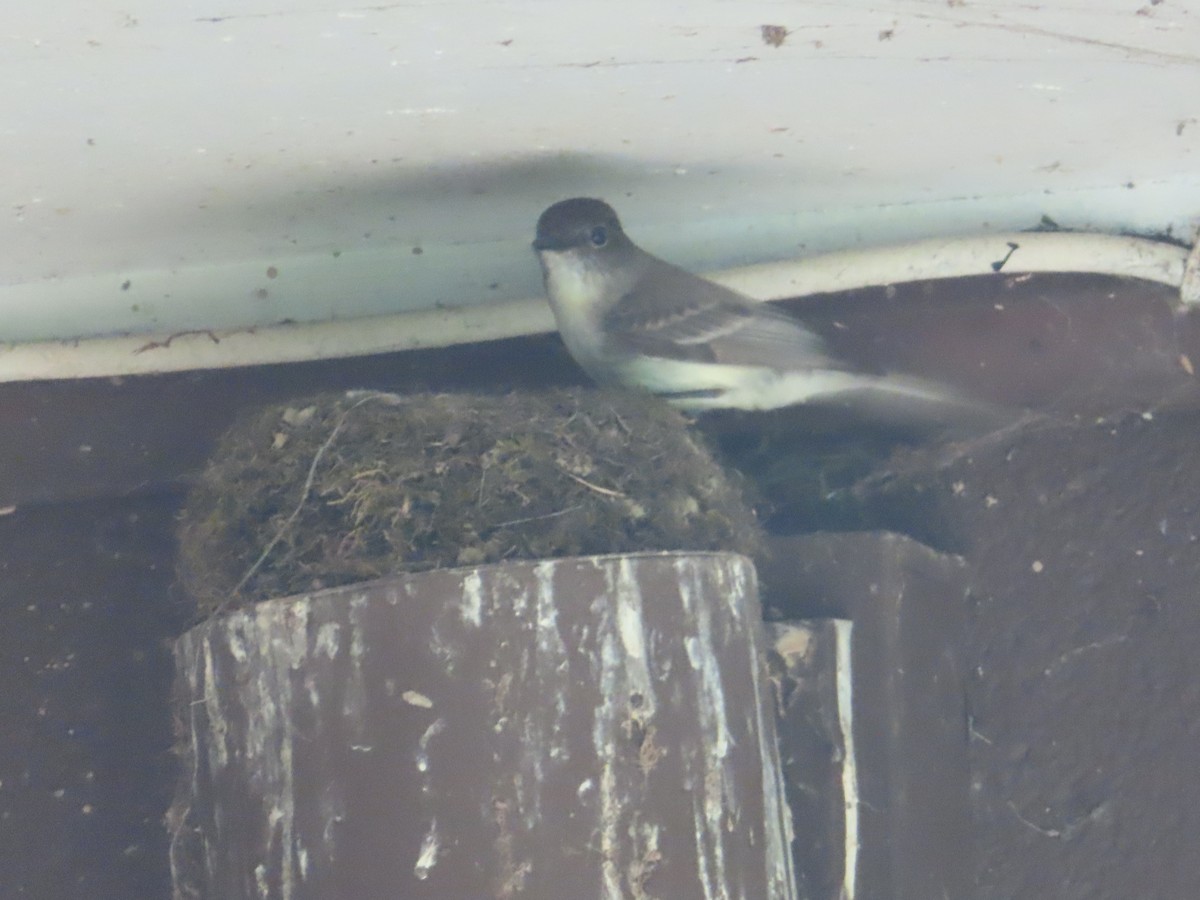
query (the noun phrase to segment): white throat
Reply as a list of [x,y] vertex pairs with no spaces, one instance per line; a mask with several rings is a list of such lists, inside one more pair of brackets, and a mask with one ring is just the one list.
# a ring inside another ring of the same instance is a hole
[[602,324],[604,315],[620,297],[612,282],[597,268],[572,250],[558,251],[543,250],[538,253],[544,270],[547,294],[561,336],[571,354],[592,377],[599,381],[606,381],[609,377],[603,351],[604,339]]

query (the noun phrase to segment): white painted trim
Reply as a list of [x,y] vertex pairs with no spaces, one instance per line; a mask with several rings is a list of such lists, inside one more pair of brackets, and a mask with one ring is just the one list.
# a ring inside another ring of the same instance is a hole
[[[501,303],[324,322],[221,331],[192,331],[174,335],[144,334],[0,345],[0,382],[131,375],[349,357],[403,350],[439,347],[541,333],[554,329],[548,305],[540,297]],[[1151,280],[1177,287],[1184,285],[1189,251],[1174,245],[1137,238],[1093,234],[1038,232],[922,241],[874,249],[839,252],[711,273],[710,277],[758,299],[772,300],[893,283],[986,274],[1017,245],[1002,268],[1003,273],[1054,272],[1093,272]],[[1200,290],[1182,294],[1181,303],[1198,303]]]
[[754,298],[775,299],[886,284],[988,274],[995,272],[993,265],[1007,258],[1001,270],[1007,274],[1046,272],[1096,273],[1144,279],[1178,287],[1182,282],[1188,250],[1179,246],[1140,238],[1099,234],[1054,232],[1026,232],[951,239],[931,239],[873,249],[830,253],[803,260],[755,265],[714,277]]

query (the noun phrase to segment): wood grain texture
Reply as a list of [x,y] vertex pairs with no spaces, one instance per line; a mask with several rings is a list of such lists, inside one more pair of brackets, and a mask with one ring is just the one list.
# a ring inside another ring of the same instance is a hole
[[434,571],[262,604],[199,625],[177,642],[177,699],[187,758],[173,815],[175,884],[177,897],[646,898],[794,898],[790,836],[762,658],[762,636],[754,570],[745,558],[728,554],[637,554]]

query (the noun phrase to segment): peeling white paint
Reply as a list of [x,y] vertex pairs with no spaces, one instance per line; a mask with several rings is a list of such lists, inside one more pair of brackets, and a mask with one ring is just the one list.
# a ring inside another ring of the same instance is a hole
[[845,814],[844,853],[844,876],[842,894],[843,900],[855,900],[856,890],[858,853],[860,848],[859,827],[860,803],[853,724],[853,689],[852,622],[845,620],[835,620],[836,672],[836,692],[838,707],[838,721],[844,753],[842,764],[842,787]]
[[[222,715],[220,704],[216,702],[216,674],[211,641],[203,637],[201,641],[204,669],[202,686],[193,682],[193,695],[200,695],[203,689],[204,705],[208,731],[213,739],[209,743],[209,765],[221,770],[228,764],[228,756],[226,740],[228,729]],[[194,715],[191,721],[192,729],[198,728]]]
[[352,739],[362,740],[365,734],[367,697],[363,662],[365,655],[364,636],[366,628],[365,620],[370,598],[364,593],[358,593],[348,599],[349,641],[347,665],[345,669],[344,691],[342,709],[343,723]]
[[367,594],[355,594],[349,601],[349,656],[346,671],[346,692],[342,699],[342,718],[350,728],[350,736],[358,740],[364,737],[366,725],[367,694],[366,675],[361,665],[366,655],[365,639],[366,629],[365,619],[368,603]]
[[[748,560],[740,559],[736,561],[732,560],[718,569],[722,589],[720,597],[724,600],[733,622],[743,631],[747,625],[744,614],[745,598],[758,590],[754,567]],[[751,623],[751,628],[758,628],[760,623]],[[680,560],[677,565],[684,562]]]
[[[496,602],[497,597],[505,597],[504,602],[511,605],[511,611],[519,617],[523,617],[528,611],[530,599],[525,583],[501,566],[497,568],[491,573],[489,586],[484,596],[484,604]],[[484,609],[484,616],[495,615],[495,610]]]
[[[211,672],[211,645],[206,641],[201,641],[202,653],[195,653],[195,635],[191,631],[181,638],[176,651],[176,664],[190,658],[193,664],[185,670],[191,696],[203,698],[188,705],[186,723],[193,738],[183,759],[191,764],[188,776],[190,780],[189,801],[195,797],[200,778],[199,759],[194,738],[198,730],[197,716],[201,715],[200,709],[216,705],[210,703],[206,673]],[[179,884],[181,877],[179,865],[185,856],[181,839],[185,837],[192,804],[188,802],[182,809],[173,810],[179,827],[172,829],[169,851],[169,859],[173,882]],[[210,759],[214,753],[210,747]]]
[[[782,898],[794,896],[796,882],[791,847],[794,837],[791,811],[786,802],[786,795],[772,701],[762,695],[762,684],[767,677],[765,662],[766,656],[762,624],[760,619],[746,629],[751,644],[750,663],[758,668],[752,675],[755,723],[752,731],[757,734],[762,781],[763,816],[765,845],[764,852],[771,895]],[[748,589],[748,580],[757,578],[749,561],[738,559],[727,564],[732,571],[731,582],[742,590]],[[730,603],[734,603],[736,597],[745,595],[728,595]]]
[[[496,710],[494,726],[520,738],[516,771],[504,775],[513,835],[533,834],[541,822],[544,787],[556,766],[577,751],[565,729],[576,679],[593,677],[599,698],[589,734],[599,766],[578,782],[568,814],[595,826],[589,849],[599,855],[600,896],[608,900],[626,900],[631,880],[654,870],[667,835],[655,809],[632,809],[627,800],[647,778],[667,774],[691,795],[699,872],[711,900],[740,900],[748,876],[731,870],[730,841],[746,841],[732,765],[763,763],[767,846],[761,847],[756,828],[749,846],[766,854],[768,892],[753,900],[787,900],[794,895],[778,884],[788,865],[786,820],[768,791],[778,786],[778,763],[771,746],[738,753],[740,739],[771,741],[771,724],[740,706],[732,716],[717,666],[714,635],[720,635],[741,665],[757,665],[757,637],[751,630],[749,647],[731,639],[748,629],[730,619],[725,592],[749,585],[748,563],[739,559],[724,562],[718,570],[676,564],[678,607],[671,608],[671,597],[643,595],[635,558],[589,560],[598,579],[584,567],[584,583],[595,582],[597,595],[571,598],[580,610],[591,610],[585,625],[560,614],[563,596],[555,596],[555,574],[562,561],[535,565],[533,583],[508,576],[520,600],[511,607],[490,606],[508,589],[484,576],[474,588],[477,605],[463,591],[462,611],[478,608],[478,622],[451,604],[433,626],[444,628],[444,641],[425,642],[449,670],[467,635],[493,616],[521,624],[513,643],[496,647],[496,660],[510,659],[512,675],[547,688],[547,702],[529,711]],[[348,624],[327,628],[329,612],[321,597],[296,601],[281,616],[278,608],[240,611],[220,624],[220,638],[236,632],[243,651],[239,660],[221,646],[216,626],[200,627],[180,641],[200,641],[188,674],[194,696],[204,696],[205,684],[219,684],[243,696],[223,709],[250,709],[244,752],[235,758],[222,743],[225,762],[251,773],[262,799],[262,835],[270,849],[256,879],[289,900],[335,856],[336,823],[345,819],[345,799],[336,783],[324,786],[316,803],[324,827],[319,835],[295,832],[296,803],[311,802],[311,786],[296,783],[293,754],[328,728],[346,729],[345,721],[329,722],[315,682],[296,678],[311,663],[345,676],[348,694],[355,692],[366,647],[366,595],[354,594]],[[414,834],[407,838],[399,862],[425,881],[456,838],[436,809],[428,808],[419,849]],[[408,750],[425,799],[434,798],[432,770],[440,762],[438,738],[454,722],[439,701],[437,716]],[[654,747],[652,728],[669,696],[672,714],[699,715],[700,737],[685,746]],[[434,709],[434,701],[415,684],[392,681],[390,711],[399,699],[417,709]],[[215,699],[195,706],[192,729],[206,729],[210,751],[222,727],[202,713],[222,708]],[[367,713],[359,698],[331,714],[352,710],[360,721]],[[355,753],[372,753],[371,741],[347,739]],[[659,679],[672,658],[681,677]],[[581,635],[585,633],[594,652],[580,655]],[[666,753],[666,769],[656,768],[658,749]],[[497,753],[497,763],[513,758],[506,749]],[[296,729],[297,714],[305,721],[304,734]],[[666,632],[678,620],[679,634]],[[514,860],[526,859],[518,845]]]
[[317,710],[320,706],[320,695],[316,679],[315,674],[310,672],[305,674],[304,683],[304,689],[311,708]]
[[[543,768],[547,760],[558,763],[569,759],[570,752],[564,731],[567,698],[572,686],[564,677],[570,672],[567,646],[559,629],[553,577],[557,566],[554,561],[536,564],[533,571],[535,583],[532,599],[535,630],[532,648],[524,649],[520,671],[535,684],[542,686],[552,698],[552,702],[542,709],[530,710],[522,718],[521,748],[517,774],[513,781],[517,800],[517,808],[524,827],[529,833],[535,833],[542,819],[542,791],[547,775]],[[518,588],[519,595],[525,598],[526,592]]]
[[[236,707],[260,713],[246,722],[244,746],[236,759],[238,766],[254,772],[261,798],[274,798],[275,804],[263,811],[264,843],[281,857],[280,896],[285,900],[295,897],[296,875],[301,872],[300,847],[293,832],[295,791],[292,750],[294,740],[292,675],[307,655],[311,608],[308,600],[297,600],[289,607],[286,621],[291,629],[281,635],[274,626],[278,620],[266,605],[232,613],[226,623],[216,619],[195,632],[195,639],[202,641],[208,681],[214,692],[222,685],[247,695]],[[210,778],[219,779],[232,758],[224,744],[229,725],[218,716],[219,702],[210,702],[205,737],[193,736],[193,745],[208,745]],[[236,635],[237,652],[230,651],[229,664],[235,671],[218,676],[212,636],[219,630],[225,639],[220,646],[229,646],[229,635]],[[260,865],[255,876],[261,892],[270,880],[268,871]],[[222,864],[206,851],[210,879],[219,880],[214,867]],[[204,727],[195,717],[191,727]],[[200,786],[193,784],[193,795]]]
[[482,579],[477,569],[468,574],[464,580],[462,587],[462,602],[459,607],[463,620],[472,625],[479,627],[482,622]]
[[244,633],[239,630],[231,629],[226,644],[235,661],[240,665],[245,665],[248,658],[247,650],[244,639]]
[[[702,865],[710,874],[704,880],[707,898],[709,884],[721,885],[726,881],[723,820],[726,807],[736,809],[738,803],[733,791],[732,773],[725,771],[729,749],[729,736],[726,715],[726,701],[714,650],[711,615],[703,594],[699,591],[694,568],[679,567],[677,562],[678,585],[683,607],[691,611],[696,635],[685,642],[690,664],[697,674],[699,691],[696,708],[702,734],[710,735],[713,740],[692,758],[700,760],[700,770],[694,774],[696,784],[694,821],[697,855]],[[723,893],[716,896],[724,900]]]
[[434,703],[429,697],[415,690],[405,690],[401,695],[401,699],[410,705],[422,708],[429,709],[433,707]]
[[620,858],[620,832],[622,805],[618,793],[616,757],[612,747],[621,713],[618,698],[623,672],[621,655],[618,651],[618,639],[614,632],[612,606],[610,589],[605,598],[596,598],[592,605],[599,646],[599,671],[597,679],[602,700],[594,714],[592,736],[594,751],[601,765],[596,787],[598,807],[597,823],[601,864],[602,891],[601,900],[624,900],[621,883]]
[[590,777],[583,780],[578,786],[576,790],[577,797],[580,803],[585,806],[590,805],[591,801],[591,796],[596,790],[596,781]]
[[[340,784],[330,780],[321,790],[318,798],[319,820],[325,823],[316,846],[317,858],[324,863],[333,859],[336,851],[335,837],[337,825],[344,821],[347,812],[346,799]],[[308,848],[302,848],[305,855],[309,854]]]
[[705,900],[713,900],[713,894],[710,888],[714,879],[713,862],[708,851],[708,843],[705,839],[707,832],[707,814],[704,803],[698,793],[692,793],[693,817],[693,828],[697,844],[697,851],[696,856],[700,882],[704,888]]
[[627,682],[626,701],[635,693],[641,696],[641,702],[636,714],[643,721],[651,720],[656,710],[656,700],[650,675],[645,636],[648,627],[644,614],[640,585],[630,557],[621,557],[618,561],[612,599],[616,604],[618,632],[624,652],[623,665]]
[[422,840],[417,860],[414,866],[414,874],[418,879],[423,881],[427,879],[431,871],[437,862],[440,845],[437,820],[435,816],[431,821],[429,827]]
[[[534,570],[537,581],[537,672],[544,683],[551,684],[562,680],[562,675],[569,671],[568,648],[559,629],[553,581],[553,574],[557,566],[552,562],[538,564]],[[565,759],[568,755],[563,733],[563,725],[566,715],[566,686],[562,685],[555,693],[554,704],[554,718],[551,730],[551,750]]]
[[340,651],[340,626],[335,622],[327,622],[320,625],[317,631],[314,648],[316,652],[325,656],[329,659],[335,659]]
[[[611,726],[615,718],[615,694],[605,691],[605,699],[596,715],[594,730],[594,740],[601,766],[598,785],[599,813],[598,819],[602,882],[602,900],[624,900],[619,867],[619,830],[622,805],[617,794],[617,784],[614,754],[606,746],[610,734],[605,726]],[[612,641],[611,636],[606,636],[603,643],[608,644]],[[613,654],[609,647],[608,654]]]
[[[418,743],[418,751],[416,757],[416,770],[424,775],[428,773],[430,768],[429,745],[433,738],[441,734],[446,728],[446,720],[439,717],[425,729]],[[424,785],[428,790],[428,779]]]

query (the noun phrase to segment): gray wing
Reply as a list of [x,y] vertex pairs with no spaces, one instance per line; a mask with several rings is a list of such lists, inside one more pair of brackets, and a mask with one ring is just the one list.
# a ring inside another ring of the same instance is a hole
[[738,365],[752,365],[785,370],[845,367],[832,359],[821,338],[795,319],[765,303],[754,302],[732,290],[662,262],[647,279],[644,275],[605,316],[605,330],[611,342],[623,351],[681,360]]

